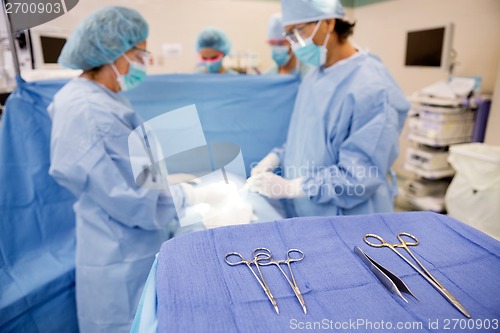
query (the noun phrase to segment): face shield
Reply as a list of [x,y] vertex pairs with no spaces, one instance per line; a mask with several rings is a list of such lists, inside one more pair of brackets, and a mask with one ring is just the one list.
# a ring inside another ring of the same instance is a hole
[[[307,40],[313,38],[317,31],[320,25],[321,21],[313,22],[306,23],[293,29],[285,34],[284,37],[288,40],[292,47],[296,47],[300,46],[303,47],[307,45]],[[308,34],[306,29],[309,25],[314,23],[316,24],[314,29],[312,33]]]
[[129,53],[129,57],[130,57],[132,61],[135,61],[141,64],[146,65],[148,64],[151,57],[151,53],[149,51],[134,46],[132,49],[132,52]]

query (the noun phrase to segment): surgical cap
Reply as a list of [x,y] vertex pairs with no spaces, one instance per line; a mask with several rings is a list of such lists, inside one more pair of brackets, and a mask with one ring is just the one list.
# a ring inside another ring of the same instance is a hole
[[197,40],[196,47],[198,53],[201,49],[208,48],[214,49],[219,51],[226,55],[230,52],[231,44],[226,34],[221,30],[217,28],[213,27],[208,27],[203,30],[199,35]]
[[328,19],[335,18],[344,18],[345,16],[344,9],[339,0],[281,0],[283,17],[283,24],[284,26]]
[[90,15],[83,20],[69,38],[62,51],[58,61],[62,66],[75,69],[89,70],[103,65],[112,63],[121,55],[132,48],[138,43],[146,40],[148,35],[149,28],[147,23],[140,13],[135,10],[125,7],[111,6],[99,10]]
[[268,27],[268,40],[276,40],[285,39],[284,35],[285,31],[282,24],[282,20],[280,12],[275,14],[274,15],[273,14],[269,20]]

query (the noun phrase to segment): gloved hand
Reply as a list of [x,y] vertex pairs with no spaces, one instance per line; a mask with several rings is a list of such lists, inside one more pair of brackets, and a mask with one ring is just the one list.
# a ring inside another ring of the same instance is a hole
[[189,206],[195,205],[201,203],[206,203],[212,206],[217,206],[222,204],[225,200],[229,198],[231,193],[234,193],[233,184],[227,184],[223,182],[214,183],[203,186],[197,186],[195,187],[189,184],[185,183],[181,184],[186,196],[187,204]]
[[286,198],[288,199],[304,197],[305,195],[302,189],[303,179],[301,178],[297,178],[289,180],[279,176],[271,172],[266,172],[250,177],[247,181],[251,190],[272,199],[278,199]]
[[262,173],[267,172],[271,172],[275,170],[279,165],[280,163],[280,159],[278,155],[274,153],[270,153],[262,159],[251,171],[251,176],[255,176]]

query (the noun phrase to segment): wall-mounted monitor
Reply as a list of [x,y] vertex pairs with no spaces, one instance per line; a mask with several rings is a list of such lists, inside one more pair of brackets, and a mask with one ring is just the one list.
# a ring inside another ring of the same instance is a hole
[[61,68],[57,61],[60,54],[67,40],[67,34],[56,32],[51,32],[39,30],[31,30],[31,43],[34,69],[57,69]]
[[405,65],[408,66],[428,67],[441,68],[447,70],[449,69],[452,49],[453,28],[453,24],[450,23],[445,25],[428,28],[409,31],[407,33]]

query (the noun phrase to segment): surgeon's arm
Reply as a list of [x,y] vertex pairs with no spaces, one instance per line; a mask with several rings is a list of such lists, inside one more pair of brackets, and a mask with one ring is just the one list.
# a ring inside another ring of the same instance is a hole
[[[349,135],[343,142],[339,150],[338,164],[325,167],[311,174],[306,177],[302,188],[305,194],[313,201],[325,204],[331,202],[342,208],[349,209],[365,201],[374,194],[378,187],[385,183],[391,164],[395,157],[395,146],[399,141],[398,119],[397,111],[388,104],[386,94],[384,90],[372,99],[378,102],[369,104],[363,109],[354,110]],[[356,108],[356,103],[346,103],[346,107]]]
[[267,155],[263,159],[259,161],[259,163],[252,168],[251,172],[251,176],[256,176],[263,173],[268,172],[272,172],[279,167],[282,162],[285,149],[285,144],[281,147],[275,148]]
[[[133,181],[133,176],[125,174],[118,168],[111,158],[105,151],[100,143],[92,148],[87,160],[95,161],[88,171],[88,176],[84,191],[108,214],[114,219],[130,227],[136,227],[148,230],[164,229],[176,216],[176,212],[173,197],[162,190],[145,188],[137,186]],[[172,190],[178,192],[174,197],[178,200],[177,207],[185,207],[183,191],[179,186],[171,186]]]

